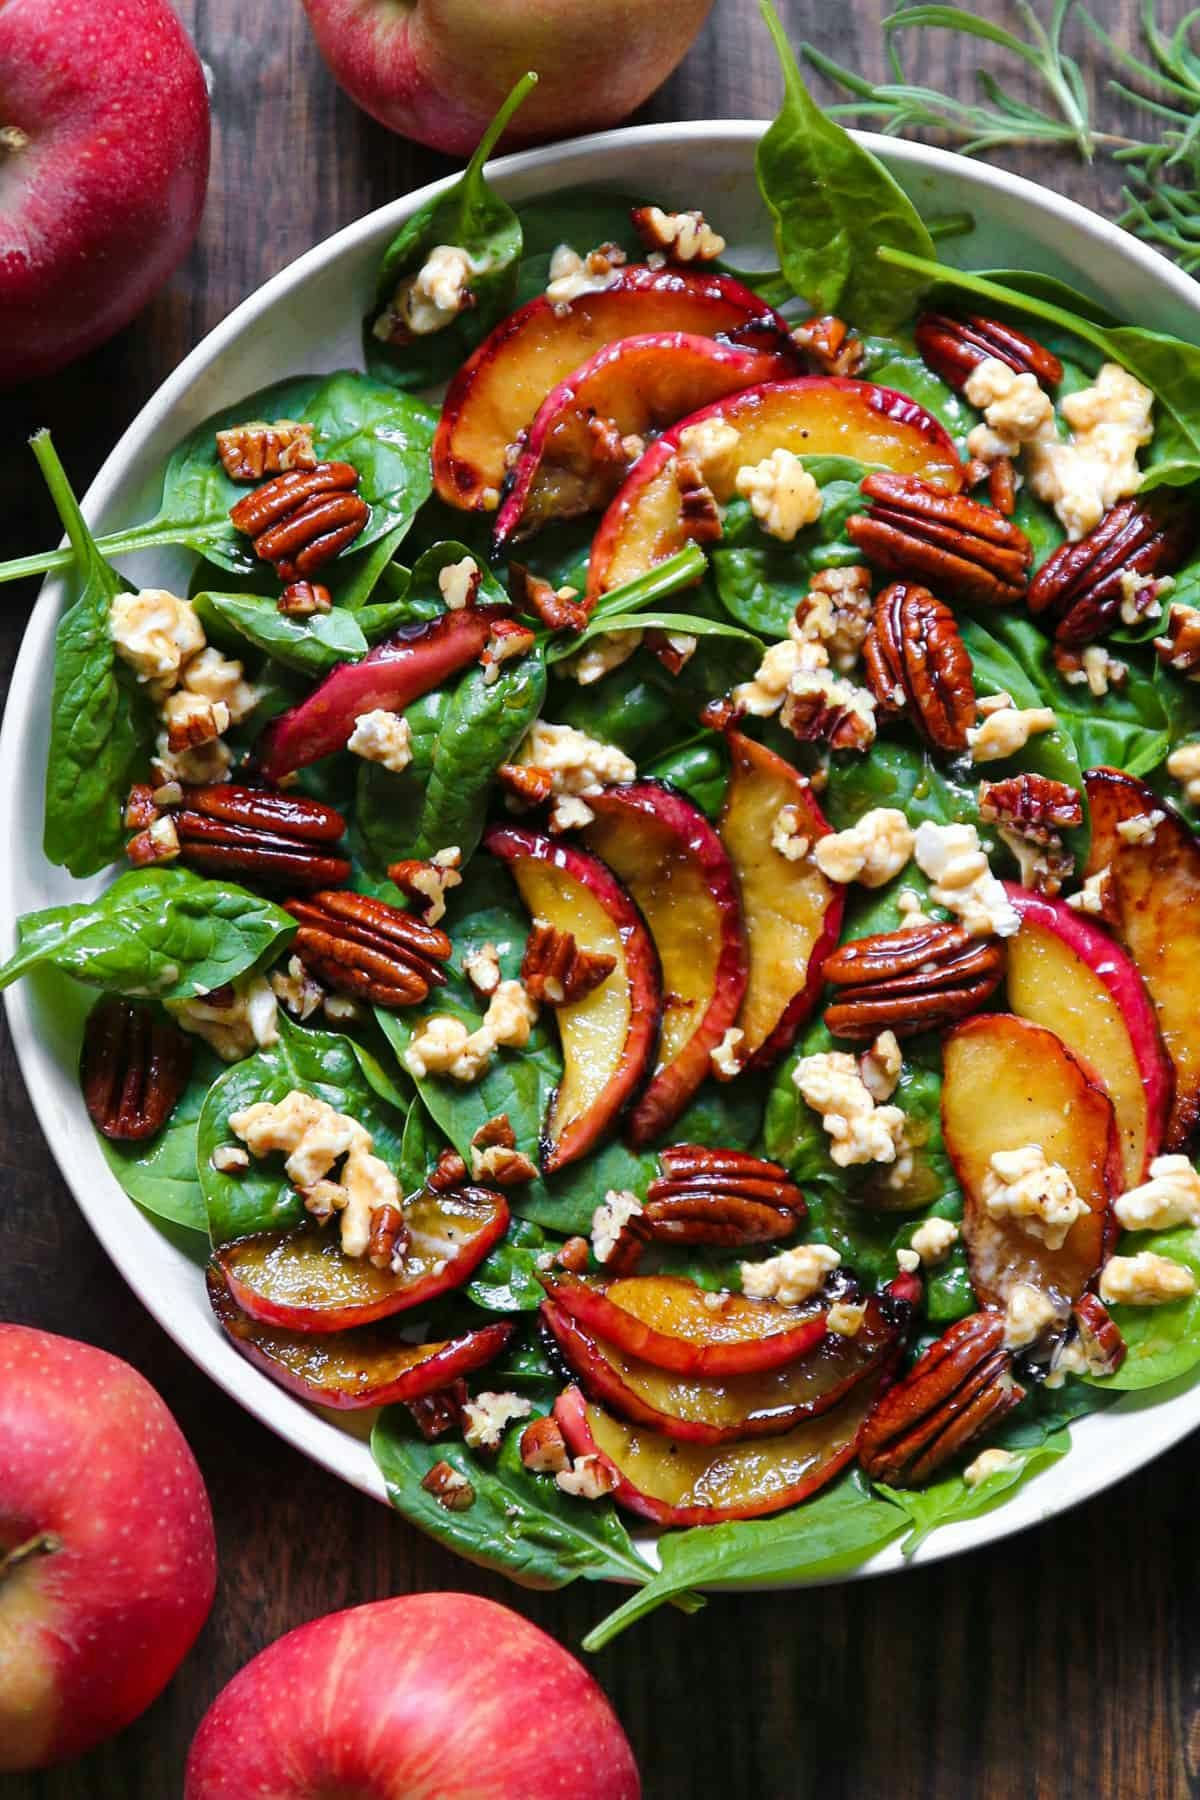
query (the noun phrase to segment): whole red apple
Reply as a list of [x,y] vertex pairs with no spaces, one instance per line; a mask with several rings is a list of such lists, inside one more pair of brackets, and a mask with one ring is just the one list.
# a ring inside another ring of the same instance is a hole
[[294,1630],[259,1654],[220,1693],[199,1727],[188,1759],[184,1800],[246,1800],[253,1794],[280,1800],[317,1800],[336,1793],[367,1800],[638,1800],[641,1790],[634,1757],[620,1725],[599,1686],[565,1650],[518,1615],[494,1603],[460,1593],[430,1593],[387,1600],[327,1616]]
[[209,173],[209,108],[204,74],[195,51],[167,0],[122,0],[119,6],[97,5],[94,0],[2,0],[0,21],[0,384],[48,374],[110,336],[141,310],[186,253],[199,222]]
[[527,69],[537,70],[540,82],[505,136],[506,147],[608,127],[628,116],[681,61],[708,14],[713,0],[405,0],[303,0],[321,51],[338,82],[356,103],[392,130],[446,152],[469,154],[512,87]]
[[30,1770],[77,1755],[132,1722],[160,1692],[197,1636],[212,1603],[216,1572],[215,1542],[208,1499],[196,1461],[162,1399],[134,1369],[102,1350],[37,1330],[0,1324],[0,1773]]

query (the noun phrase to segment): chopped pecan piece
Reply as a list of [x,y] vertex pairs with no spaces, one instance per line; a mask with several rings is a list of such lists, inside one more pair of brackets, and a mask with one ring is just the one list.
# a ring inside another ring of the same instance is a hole
[[388,1204],[374,1209],[371,1215],[367,1257],[372,1266],[381,1270],[394,1270],[402,1263],[408,1246],[409,1234],[402,1212],[395,1206]]
[[679,490],[684,535],[699,544],[720,540],[723,529],[719,507],[711,490],[705,481],[700,464],[694,457],[675,457],[674,467],[676,484]]
[[539,1004],[568,1005],[580,1000],[597,987],[611,974],[616,965],[615,956],[589,952],[578,947],[573,933],[561,931],[535,918],[529,934],[520,971],[521,978],[531,999]]
[[869,562],[900,580],[929,582],[955,598],[1001,606],[1019,599],[1026,589],[1033,550],[1027,535],[1008,518],[964,494],[949,494],[913,476],[874,472],[862,482],[862,493],[873,503],[869,514],[855,514],[847,521],[846,534]]
[[901,1038],[938,1027],[968,1015],[996,990],[1004,971],[1004,953],[999,941],[972,936],[963,925],[933,922],[852,941],[833,953],[824,965],[825,978],[845,992],[825,1010],[825,1024],[834,1035],[866,1042],[887,1028]]
[[468,1400],[468,1388],[464,1379],[459,1378],[446,1387],[407,1403],[408,1409],[423,1437],[431,1442],[450,1431],[461,1429],[463,1408]]
[[525,1467],[536,1472],[555,1473],[568,1467],[569,1463],[565,1439],[556,1419],[552,1415],[535,1419],[526,1426],[521,1436],[519,1448],[521,1460]]
[[554,790],[554,780],[550,771],[529,765],[502,764],[497,772],[497,778],[511,800],[521,806],[532,807],[542,805],[550,799]]
[[333,462],[276,476],[232,507],[229,517],[237,530],[252,539],[256,556],[274,565],[281,580],[290,583],[307,578],[360,536],[370,517],[370,508],[357,492],[358,472],[350,463]]
[[1177,604],[1170,606],[1165,634],[1154,640],[1155,651],[1165,667],[1193,679],[1200,677],[1200,608]]
[[159,806],[155,799],[155,790],[148,784],[136,784],[131,788],[126,804],[124,814],[124,823],[127,829],[140,830],[150,826],[159,816]]
[[432,988],[445,982],[442,964],[452,952],[448,936],[399,908],[370,896],[346,891],[325,890],[306,898],[286,901],[286,909],[300,923],[292,948],[308,970],[330,988],[393,1010],[421,1003]]
[[526,655],[536,644],[536,635],[529,627],[512,619],[502,618],[494,621],[490,627],[487,641],[480,654],[479,661],[484,673],[484,682],[489,685],[497,679],[503,662]]
[[407,859],[389,865],[387,871],[389,877],[400,890],[417,903],[427,924],[436,925],[446,913],[445,894],[451,889],[461,885],[460,863],[462,858],[456,847],[436,853],[430,860]]
[[514,604],[521,610],[532,614],[552,632],[564,631],[579,632],[586,626],[589,614],[588,606],[577,598],[578,591],[569,587],[555,588],[546,580],[536,575],[525,565],[514,562],[509,565],[509,592]]
[[[1096,1294],[1087,1293],[1072,1306],[1073,1335],[1067,1338],[1063,1349],[1068,1364],[1081,1363],[1088,1374],[1101,1377],[1115,1373],[1124,1360],[1127,1348],[1122,1333],[1103,1303]],[[1074,1345],[1075,1355],[1070,1354]]]
[[558,1265],[569,1272],[579,1274],[587,1269],[590,1258],[590,1249],[588,1240],[581,1236],[575,1236],[566,1240],[557,1252],[555,1260]]
[[1012,1353],[1004,1348],[1004,1315],[997,1312],[979,1312],[951,1326],[943,1336],[920,1356],[906,1377],[884,1394],[863,1426],[858,1445],[859,1462],[869,1478],[897,1487],[917,1487],[997,1425],[1024,1397],[1024,1390],[1014,1381]]
[[1075,649],[1104,634],[1118,618],[1131,577],[1143,577],[1153,601],[1155,581],[1177,569],[1195,543],[1194,509],[1190,505],[1132,499],[1123,501],[1106,513],[1094,530],[1075,542],[1067,542],[1047,560],[1030,586],[1027,597],[1030,612],[1054,622],[1054,634],[1059,643]]
[[961,394],[972,371],[985,361],[996,358],[1017,373],[1031,373],[1043,385],[1056,386],[1064,377],[1060,360],[1035,340],[1004,323],[971,313],[960,317],[932,312],[921,315],[916,328],[916,344],[924,361],[946,383]]
[[440,1154],[433,1170],[428,1176],[426,1184],[431,1191],[439,1193],[450,1191],[462,1184],[467,1179],[467,1170],[465,1162],[458,1152],[451,1149],[444,1149]]
[[1050,846],[1062,842],[1058,835],[1061,830],[1079,827],[1083,821],[1082,799],[1078,791],[1067,784],[1035,772],[1025,772],[998,782],[983,781],[980,785],[980,816],[984,821],[1010,827],[1037,844]]
[[218,431],[216,435],[217,452],[226,475],[234,482],[261,482],[264,478],[293,470],[313,469],[318,461],[313,445],[313,425],[289,420],[278,420],[272,423],[256,421]]
[[421,1480],[420,1486],[435,1497],[438,1503],[448,1510],[456,1512],[467,1510],[473,1505],[476,1497],[474,1489],[467,1477],[458,1472],[444,1459],[435,1464]]
[[301,580],[287,585],[277,604],[277,610],[285,616],[298,617],[308,617],[320,613],[328,613],[332,608],[332,597],[328,588],[322,584]]
[[[178,858],[190,867],[210,876],[232,875],[251,884],[271,888],[320,887],[346,881],[351,865],[332,848],[345,832],[345,819],[333,808],[307,797],[225,783],[211,785],[182,787],[179,805],[166,815],[178,836]],[[134,860],[136,839],[127,849]]]
[[97,1129],[112,1140],[139,1141],[155,1136],[164,1126],[187,1084],[192,1064],[192,1039],[147,1005],[108,995],[91,1010],[85,1028],[79,1075],[88,1112]]
[[967,749],[967,732],[975,723],[976,701],[971,662],[950,609],[925,588],[895,582],[879,595],[863,649],[867,683],[881,712],[895,714],[906,712],[921,735],[934,747],[948,752]]
[[801,351],[811,369],[817,373],[842,377],[854,377],[863,360],[864,346],[844,321],[835,315],[826,315],[803,322],[791,332],[792,341]]
[[1016,496],[1016,474],[1012,459],[1001,455],[990,464],[988,480],[989,498],[993,507],[1006,518],[1011,518],[1015,510]]
[[865,750],[875,739],[874,697],[867,690],[857,689],[847,681],[823,669],[810,673],[802,672],[793,678],[779,715],[780,724],[800,742],[824,742],[833,750]]
[[489,1121],[474,1134],[471,1140],[472,1162],[472,1178],[477,1181],[489,1181],[500,1188],[521,1185],[535,1178],[538,1171],[530,1159],[517,1149],[515,1134],[507,1114],[503,1113]]

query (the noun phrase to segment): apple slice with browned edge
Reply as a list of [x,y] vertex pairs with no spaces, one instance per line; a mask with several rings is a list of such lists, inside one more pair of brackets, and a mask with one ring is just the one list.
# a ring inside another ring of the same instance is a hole
[[713,826],[692,802],[662,783],[646,781],[608,788],[587,800],[595,818],[583,833],[586,842],[626,887],[649,926],[661,963],[663,1002],[658,1061],[650,1082],[629,1116],[628,1138],[637,1147],[652,1142],[670,1127],[710,1071],[710,1054],[736,1019],[747,985],[748,958],[735,876],[730,860]]
[[425,1190],[405,1202],[404,1215],[411,1239],[400,1271],[376,1269],[367,1259],[344,1256],[337,1235],[308,1225],[286,1232],[261,1234],[221,1246],[213,1258],[226,1279],[232,1301],[253,1320],[297,1332],[328,1333],[368,1324],[426,1302],[463,1284],[486,1254],[504,1234],[511,1216],[503,1195],[490,1189],[466,1186],[439,1193]]
[[[745,1034],[741,1047],[748,1067],[765,1067],[788,1048],[819,996],[823,963],[838,941],[844,908],[844,886],[823,876],[812,855],[814,844],[831,830],[807,780],[786,759],[732,729],[726,733],[732,768],[717,828],[737,876],[749,954],[749,979],[737,1024]],[[798,821],[796,834],[809,839],[806,854],[792,862],[773,847],[772,838],[783,807],[795,807]]]
[[549,1300],[543,1303],[540,1314],[564,1358],[590,1397],[630,1421],[681,1442],[715,1444],[782,1434],[802,1421],[836,1407],[852,1388],[892,1357],[907,1315],[872,1296],[858,1331],[852,1337],[828,1331],[808,1354],[781,1367],[742,1374],[697,1376],[665,1371],[594,1335]]
[[799,358],[788,350],[748,348],[681,331],[649,333],[608,344],[556,386],[537,410],[497,517],[493,548],[526,538],[552,519],[569,518],[606,507],[621,486],[633,457],[623,453],[622,443],[632,437],[645,442],[683,417],[750,386],[796,373]]
[[[1115,769],[1096,768],[1084,775],[1093,829],[1087,874],[1109,868],[1115,935],[1127,949],[1149,993],[1174,1075],[1174,1093],[1165,1131],[1165,1148],[1178,1151],[1200,1120],[1200,841],[1161,797],[1143,783]],[[1127,838],[1119,830],[1120,824],[1155,813],[1160,820],[1149,835]]]
[[385,1326],[367,1326],[331,1334],[304,1333],[268,1326],[246,1316],[234,1302],[221,1270],[212,1265],[205,1272],[210,1302],[217,1320],[238,1351],[279,1385],[309,1402],[337,1410],[355,1410],[413,1400],[440,1389],[492,1361],[503,1349],[515,1327],[511,1321],[499,1321],[453,1339],[419,1344],[407,1343]]
[[504,608],[479,606],[448,612],[433,620],[404,627],[357,662],[337,665],[307,696],[268,724],[256,746],[255,757],[259,771],[268,781],[277,782],[293,772],[342,749],[353,733],[357,717],[377,709],[398,713],[477,658],[487,642],[492,625],[507,615]]
[[888,1374],[885,1369],[856,1384],[840,1406],[805,1421],[781,1436],[719,1445],[688,1444],[618,1418],[600,1406],[588,1402],[579,1387],[571,1386],[558,1397],[554,1411],[572,1456],[596,1455],[616,1482],[611,1496],[618,1505],[661,1526],[691,1527],[771,1514],[804,1501],[833,1479],[853,1459],[860,1431]]
[[[1003,1306],[1016,1284],[1027,1284],[1041,1291],[1063,1314],[1083,1294],[1103,1262],[1114,1230],[1109,1200],[1122,1189],[1120,1149],[1111,1102],[1053,1031],[1013,1014],[976,1014],[953,1029],[945,1039],[941,1108],[944,1140],[964,1195],[963,1233],[973,1287],[981,1305]],[[1060,1247],[1054,1250],[1012,1218],[992,1218],[985,1205],[984,1186],[993,1153],[1022,1149],[1039,1144],[1048,1162],[1063,1167],[1089,1210],[1075,1220]]]
[[689,538],[674,466],[681,431],[710,419],[736,428],[740,440],[735,453],[705,472],[707,484],[720,504],[733,497],[737,467],[756,464],[782,448],[804,457],[838,455],[899,474],[916,475],[949,493],[961,490],[964,470],[949,435],[934,417],[910,398],[876,384],[837,377],[807,376],[750,389],[695,413],[664,432],[637,462],[600,523],[592,546],[587,593],[590,601],[614,587],[643,574],[682,548]]
[[575,845],[515,827],[494,827],[484,836],[484,847],[508,865],[531,917],[574,936],[580,950],[613,957],[616,965],[608,976],[580,1000],[554,1008],[563,1056],[563,1076],[549,1104],[542,1131],[541,1166],[547,1175],[587,1154],[612,1127],[650,1075],[658,1049],[662,1001],[659,960],[653,939],[634,901],[605,864]]
[[446,503],[466,511],[497,508],[509,471],[509,448],[519,443],[550,392],[609,343],[635,336],[667,332],[722,338],[756,347],[786,351],[790,343],[786,321],[738,281],[725,275],[637,265],[622,270],[613,284],[556,307],[545,295],[533,299],[495,327],[455,376],[446,394],[432,452],[435,489]]
[[1022,921],[1019,933],[1008,942],[1007,999],[1012,1012],[1052,1030],[1108,1094],[1116,1117],[1125,1187],[1135,1186],[1146,1178],[1151,1160],[1159,1153],[1171,1101],[1174,1074],[1162,1044],[1155,1014],[1135,965],[1108,935],[1061,901],[1048,900],[1009,882],[1006,893]]
[[787,1305],[727,1291],[717,1296],[687,1278],[661,1274],[598,1280],[559,1274],[541,1277],[556,1310],[574,1319],[588,1333],[661,1370],[708,1378],[773,1370],[809,1354],[826,1334],[825,1305],[818,1298],[801,1305]]

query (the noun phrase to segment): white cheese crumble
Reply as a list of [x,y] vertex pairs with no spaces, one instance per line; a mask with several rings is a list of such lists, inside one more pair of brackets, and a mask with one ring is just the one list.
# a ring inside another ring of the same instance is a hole
[[1182,786],[1185,799],[1192,805],[1200,804],[1200,741],[1179,745],[1167,758],[1167,770],[1172,779]]
[[1032,736],[1056,729],[1059,721],[1051,708],[1017,709],[1010,702],[1006,705],[986,710],[982,725],[967,730],[967,739],[973,762],[978,763],[997,760],[1012,756],[1024,748]]
[[904,1147],[905,1116],[902,1110],[892,1105],[877,1106],[860,1075],[856,1059],[848,1053],[834,1051],[803,1057],[797,1063],[791,1079],[808,1105],[821,1114],[823,1126],[830,1139],[830,1155],[834,1163],[842,1167],[873,1162],[894,1163]]
[[418,1080],[430,1075],[444,1075],[465,1085],[474,1082],[487,1070],[498,1047],[525,1047],[538,1009],[519,980],[500,981],[492,994],[483,1022],[471,1033],[463,1021],[450,1015],[431,1015],[413,1035],[402,1057],[406,1069]]
[[896,808],[869,809],[850,829],[822,836],[814,846],[814,860],[829,880],[845,883],[856,881],[865,887],[874,888],[886,884],[904,868],[913,854],[915,835],[904,814]]
[[611,243],[590,251],[586,258],[579,255],[569,244],[563,243],[556,248],[551,258],[546,296],[556,312],[569,308],[571,302],[585,295],[606,290],[619,281],[626,258],[624,253]]
[[810,847],[810,838],[803,834],[800,807],[793,803],[781,807],[773,822],[771,836],[771,848],[790,862],[798,862],[804,858]]
[[132,668],[139,682],[147,686],[153,698],[160,700],[176,685],[183,662],[205,649],[206,637],[199,618],[191,604],[165,590],[146,589],[138,592],[121,592],[113,597],[109,611],[109,632],[118,655]]
[[532,1411],[532,1401],[511,1391],[499,1392],[485,1391],[478,1394],[464,1405],[462,1411],[464,1440],[470,1447],[493,1451],[500,1449],[504,1432],[513,1422],[529,1417]]
[[1019,1460],[1013,1453],[998,1447],[992,1447],[982,1451],[976,1457],[963,1471],[963,1479],[969,1487],[974,1488],[990,1477],[1016,1466]]
[[956,915],[972,935],[1011,937],[1020,929],[1020,920],[998,879],[993,875],[973,824],[938,825],[928,820],[918,825],[913,850],[920,871],[930,880],[930,900]]
[[1007,1298],[1004,1342],[1006,1347],[1013,1350],[1025,1348],[1034,1343],[1058,1318],[1058,1310],[1050,1299],[1034,1286],[1018,1282],[1011,1290]]
[[732,1080],[740,1073],[744,1060],[743,1047],[745,1032],[737,1027],[729,1027],[718,1044],[710,1051],[710,1060],[713,1073],[721,1080]]
[[923,1222],[914,1232],[911,1241],[911,1247],[922,1263],[928,1266],[935,1266],[945,1261],[953,1245],[958,1241],[960,1234],[958,1225],[950,1220],[938,1217],[931,1217]]
[[591,640],[580,650],[559,665],[559,672],[577,681],[581,686],[594,684],[630,659],[641,645],[644,635],[639,629],[621,632],[603,633]]
[[981,1187],[985,1211],[993,1220],[1010,1220],[1054,1251],[1060,1248],[1077,1220],[1091,1211],[1062,1165],[1048,1162],[1041,1145],[1032,1144],[1019,1149],[993,1153]]
[[265,977],[258,973],[236,977],[227,998],[225,989],[211,995],[164,1003],[182,1029],[200,1037],[226,1062],[237,1061],[258,1049],[271,1047],[278,1040],[276,996]]
[[1120,1224],[1127,1230],[1161,1231],[1184,1225],[1194,1228],[1200,1227],[1200,1176],[1185,1155],[1164,1155],[1152,1160],[1147,1181],[1127,1191],[1114,1202],[1113,1210]]
[[811,1297],[822,1287],[827,1276],[840,1265],[840,1254],[830,1246],[819,1243],[798,1246],[758,1262],[742,1262],[740,1270],[743,1291],[748,1297],[775,1301],[785,1305],[796,1305]]
[[1158,808],[1146,813],[1141,813],[1119,821],[1116,826],[1117,835],[1124,842],[1132,845],[1153,842],[1158,826],[1165,820],[1165,813]]
[[468,555],[456,562],[445,565],[438,573],[438,587],[447,610],[453,612],[467,609],[473,604],[482,580],[482,571],[474,558]]
[[539,721],[529,730],[514,759],[519,765],[534,767],[550,776],[556,803],[550,820],[551,830],[561,831],[589,823],[594,815],[582,797],[600,793],[606,785],[627,784],[637,777],[636,763],[616,746],[602,742],[573,727]]
[[1196,1291],[1195,1277],[1189,1269],[1157,1253],[1143,1251],[1134,1256],[1114,1256],[1109,1259],[1102,1272],[1099,1288],[1100,1297],[1106,1304],[1159,1305],[1190,1297]]
[[463,958],[463,970],[475,991],[482,996],[490,997],[499,986],[501,975],[498,950],[495,944],[488,941],[469,953]]
[[409,722],[400,715],[381,709],[375,709],[357,717],[346,747],[350,753],[395,773],[401,773],[411,762],[411,736]]
[[1087,879],[1079,891],[1066,897],[1065,903],[1074,910],[1096,916],[1102,916],[1106,910],[1107,892],[1111,877],[1111,865],[1106,865]]
[[595,1258],[602,1264],[609,1260],[628,1221],[644,1212],[642,1203],[633,1192],[626,1190],[608,1190],[603,1203],[596,1208],[593,1214],[591,1236]]
[[826,1317],[826,1324],[828,1331],[842,1337],[851,1337],[856,1336],[864,1321],[867,1309],[867,1302],[852,1303],[839,1300],[829,1307]]
[[823,511],[823,499],[818,484],[795,453],[781,446],[755,465],[744,465],[737,470],[735,482],[736,493],[749,500],[753,516],[767,533],[785,543],[792,542],[800,530],[816,522]]

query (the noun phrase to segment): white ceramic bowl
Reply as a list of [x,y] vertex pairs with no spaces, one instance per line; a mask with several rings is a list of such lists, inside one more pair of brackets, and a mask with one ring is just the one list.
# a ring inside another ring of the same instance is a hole
[[[17,1054],[40,1123],[79,1206],[129,1285],[174,1340],[226,1391],[277,1433],[347,1482],[382,1500],[386,1495],[363,1434],[285,1394],[235,1353],[212,1319],[197,1264],[125,1196],[99,1152],[76,1081],[80,1014],[66,1017],[32,979],[4,996]],[[447,184],[443,181],[379,209],[313,249],[244,302],[187,357],[121,438],[86,496],[85,511],[93,529],[113,530],[153,514],[163,461],[175,442],[219,407],[284,375],[360,363],[359,322],[371,297],[379,254],[407,216]],[[964,266],[1039,269],[1094,292],[1122,316],[1190,338],[1200,336],[1200,287],[1151,250],[1084,209],[1032,183],[935,149],[867,137],[926,214],[967,211],[977,220],[973,235],[950,243],[947,255]],[[753,246],[763,267],[771,263],[769,230],[753,179],[753,152],[763,124],[735,120],[629,128],[499,160],[488,173],[511,202],[572,185],[609,183],[685,206],[702,206],[744,261]],[[42,793],[55,624],[63,594],[60,582],[50,580],[33,611],[13,676],[0,737],[0,765],[9,771],[0,796],[0,840],[12,848],[0,865],[0,918],[9,943],[18,914],[87,896],[90,890],[48,864],[41,852]],[[1074,1427],[1072,1453],[982,1519],[937,1531],[913,1559],[924,1563],[1002,1537],[1085,1499],[1158,1455],[1200,1423],[1200,1386],[1185,1381],[1147,1397],[1132,1395]],[[148,583],[184,579],[188,560],[168,550],[124,559],[125,572]],[[903,1559],[893,1545],[857,1573],[895,1569]]]

